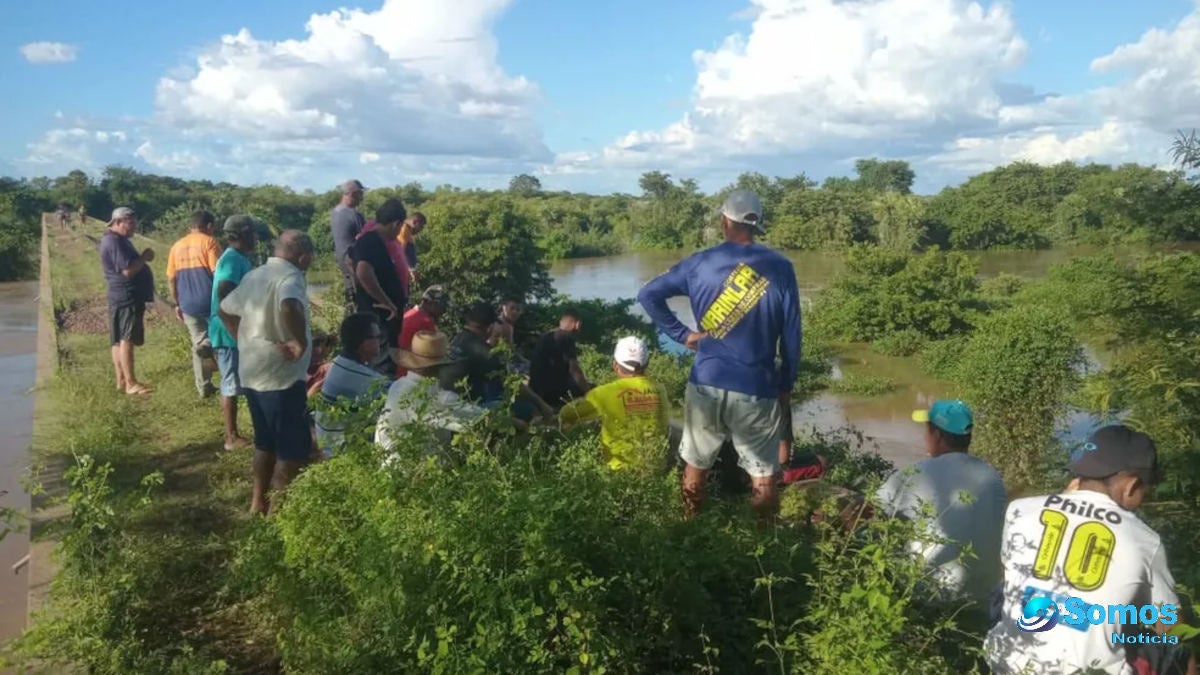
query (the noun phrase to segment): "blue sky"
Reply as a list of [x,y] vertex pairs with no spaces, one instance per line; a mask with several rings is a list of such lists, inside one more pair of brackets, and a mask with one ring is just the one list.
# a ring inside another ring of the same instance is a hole
[[696,178],[709,190],[728,183],[742,170],[821,177],[846,173],[856,157],[875,155],[907,159],[917,168],[919,188],[930,192],[982,169],[1015,160],[1167,163],[1165,149],[1175,128],[1200,126],[1200,11],[1192,0],[972,3],[964,0],[620,0],[588,3],[557,0],[387,0],[341,6],[315,0],[154,2],[73,0],[11,5],[0,27],[0,74],[15,93],[1,104],[0,174],[53,176],[78,167],[95,174],[109,162],[172,175],[325,189],[345,176],[358,175],[368,182],[501,186],[515,173],[534,172],[547,188],[635,192],[637,175],[653,168]]

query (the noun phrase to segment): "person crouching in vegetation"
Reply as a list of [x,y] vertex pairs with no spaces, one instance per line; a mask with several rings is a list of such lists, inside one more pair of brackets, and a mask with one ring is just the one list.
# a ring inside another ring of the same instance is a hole
[[636,336],[627,336],[618,341],[613,357],[613,367],[618,379],[590,390],[583,398],[575,399],[561,409],[559,417],[564,427],[599,419],[601,424],[601,439],[607,455],[608,468],[619,470],[632,466],[657,468],[663,465],[663,456],[668,438],[668,399],[662,387],[645,376],[650,353],[645,342]]
[[[449,295],[442,285],[434,285],[426,289],[422,296],[420,303],[405,313],[398,347],[403,350],[411,350],[413,338],[419,331],[434,332],[438,331],[438,323],[449,308],[450,302]],[[407,371],[402,367],[397,367],[397,377],[403,377]]]
[[423,422],[441,434],[446,441],[451,434],[464,430],[486,414],[485,409],[466,400],[451,389],[441,387],[438,382],[444,369],[454,363],[450,353],[449,341],[444,333],[431,331],[420,331],[413,336],[410,348],[398,350],[398,365],[405,369],[405,375],[396,380],[389,388],[383,412],[376,427],[375,442],[386,450],[391,450],[395,443],[394,431],[418,421]]
[[538,342],[531,361],[529,376],[529,388],[549,405],[558,408],[573,399],[581,397],[589,391],[591,387],[578,362],[578,350],[575,337],[582,327],[581,317],[569,311],[562,314],[557,328],[542,335]]
[[321,386],[320,395],[325,404],[334,405],[344,401],[349,409],[334,412],[318,409],[314,415],[317,443],[324,457],[330,457],[342,444],[345,427],[344,416],[368,404],[373,395],[386,395],[388,378],[374,370],[371,365],[383,348],[383,331],[375,314],[357,313],[344,319],[340,328],[341,353],[333,360]]
[[[997,471],[985,461],[968,453],[973,427],[973,413],[968,405],[958,400],[937,400],[926,410],[913,411],[912,419],[925,424],[925,445],[929,458],[893,473],[879,489],[876,496],[885,516],[901,516],[926,525],[933,543],[912,542],[913,552],[923,557],[939,595],[946,600],[973,600],[983,606],[1001,582],[1000,547],[1007,497],[1003,482]],[[969,546],[970,553],[963,552],[963,544]]]
[[[1072,453],[1068,468],[1073,478],[1061,493],[1013,500],[1005,514],[1001,554],[1004,577],[1002,618],[990,628],[984,645],[988,663],[996,674],[1030,673],[1034,675],[1082,672],[1121,675],[1196,675],[1196,659],[1182,646],[1160,636],[1184,618],[1161,537],[1134,514],[1160,481],[1155,442],[1148,436],[1121,424],[1101,427]],[[1047,598],[1057,605],[1060,625],[1027,633],[1025,607],[1033,598]],[[1100,625],[1091,625],[1096,606],[1103,610]],[[1156,610],[1153,620],[1146,611],[1147,604]],[[1120,609],[1132,611],[1118,618]]]

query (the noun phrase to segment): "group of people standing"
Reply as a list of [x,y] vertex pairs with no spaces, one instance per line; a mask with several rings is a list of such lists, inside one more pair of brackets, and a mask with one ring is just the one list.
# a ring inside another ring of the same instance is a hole
[[[348,308],[339,332],[339,352],[316,383],[308,382],[313,342],[304,273],[313,260],[313,244],[303,232],[282,232],[264,266],[251,266],[256,227],[250,216],[232,216],[224,222],[225,251],[219,254],[210,214],[196,213],[191,232],[173,247],[167,271],[178,314],[191,333],[198,394],[210,395],[205,361],[211,351],[221,375],[226,449],[246,445],[237,430],[236,396],[245,395],[254,425],[254,512],[268,511],[268,487],[283,489],[308,461],[337,452],[344,431],[338,415],[319,409],[309,423],[307,394],[353,406],[384,398],[374,440],[385,448],[393,447],[397,433],[416,420],[447,434],[460,432],[503,403],[506,377],[516,376],[522,384],[506,415],[519,429],[544,419],[568,426],[598,419],[608,467],[618,471],[644,460],[638,450],[668,437],[668,398],[646,372],[651,357],[645,341],[632,335],[618,341],[611,360],[616,380],[593,387],[579,366],[575,337],[583,322],[571,311],[539,339],[528,362],[511,354],[523,300],[471,304],[462,312],[463,326],[451,339],[440,327],[452,302],[445,288],[431,285],[409,309],[409,290],[416,281],[416,255],[410,244],[426,223],[395,200],[385,201],[369,223],[355,210],[364,195],[361,182],[347,181],[331,219]],[[872,498],[882,514],[856,504],[853,520],[896,516],[921,522],[927,533],[911,547],[928,568],[930,599],[973,602],[991,612],[991,627],[984,650],[995,672],[1064,673],[1079,669],[1118,674],[1196,673],[1187,650],[1148,639],[1132,647],[1112,636],[1134,629],[1111,624],[1029,632],[1021,624],[1030,598],[1078,599],[1095,606],[1178,603],[1161,538],[1134,513],[1160,479],[1153,440],[1121,424],[1099,428],[1070,460],[1071,482],[1059,493],[1010,501],[997,470],[969,453],[975,417],[966,402],[946,400],[914,412],[912,420],[924,424],[928,459],[892,475]],[[790,260],[754,240],[765,232],[761,204],[752,192],[737,189],[722,204],[723,243],[688,257],[640,289],[639,301],[660,332],[697,353],[685,394],[683,428],[677,455],[683,464],[682,495],[688,515],[699,512],[708,476],[723,450],[731,450],[752,482],[751,506],[765,520],[775,515],[781,478],[796,469],[791,426],[791,393],[798,369],[802,336],[798,287]],[[117,208],[100,248],[108,285],[117,386],[131,395],[149,391],[133,375],[132,347],[143,340],[142,316],[153,287],[148,266],[154,251],[137,252],[128,240],[137,222],[131,209]],[[668,308],[668,299],[686,296],[698,326],[688,327]],[[1150,628],[1156,635],[1170,627],[1162,621]]]

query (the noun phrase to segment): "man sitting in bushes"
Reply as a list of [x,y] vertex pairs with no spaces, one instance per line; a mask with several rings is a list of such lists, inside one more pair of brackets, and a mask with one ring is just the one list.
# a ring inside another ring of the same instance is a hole
[[660,453],[654,462],[644,455],[648,452],[660,452],[668,439],[668,398],[662,387],[646,377],[645,370],[649,360],[649,350],[644,340],[635,336],[627,336],[618,341],[613,356],[613,368],[617,376],[616,380],[592,389],[582,398],[572,400],[561,409],[559,417],[563,425],[567,426],[599,419],[601,424],[601,439],[607,454],[607,462],[610,469],[618,470],[633,466],[660,466],[662,461]]
[[[995,674],[1102,673],[1112,675],[1196,675],[1197,663],[1184,644],[1172,644],[1160,635],[1189,620],[1177,594],[1161,537],[1135,514],[1160,480],[1156,445],[1150,437],[1121,424],[1101,427],[1072,453],[1068,467],[1072,480],[1057,494],[1021,498],[1009,504],[1004,518],[1002,555],[1003,583],[1002,617],[991,628],[984,644],[988,665]],[[1058,623],[1039,629],[1051,606],[1057,606]],[[1042,615],[1028,616],[1027,609],[1033,599],[1043,599]],[[1095,607],[1100,607],[1101,622],[1095,624]]]
[[464,399],[454,391],[440,387],[438,381],[444,369],[454,363],[449,352],[449,342],[443,332],[420,331],[413,336],[410,348],[397,350],[398,366],[406,371],[405,375],[393,382],[388,391],[384,409],[376,428],[375,442],[387,450],[394,448],[396,429],[420,421],[439,431],[445,432],[445,436],[464,430],[486,414],[486,410]]
[[[966,404],[957,400],[938,400],[927,410],[914,411],[912,419],[925,424],[925,445],[930,458],[893,473],[877,492],[877,498],[886,515],[906,517],[915,521],[924,519],[935,544],[912,542],[913,551],[923,556],[933,579],[946,599],[966,599],[984,602],[1001,582],[1000,544],[1007,498],[1002,479],[993,467],[983,460],[968,454],[973,426],[973,413]],[[963,555],[963,544],[970,545],[971,555]]]
[[[383,348],[384,332],[376,314],[361,312],[345,317],[340,327],[341,352],[332,362],[320,386],[320,396],[326,405],[333,405],[342,400],[350,402],[349,413],[368,404],[374,395],[381,395],[387,390],[386,385],[389,379],[371,367]],[[331,456],[342,445],[345,426],[344,413],[322,410],[317,410],[314,416],[315,430],[318,446],[325,457]]]

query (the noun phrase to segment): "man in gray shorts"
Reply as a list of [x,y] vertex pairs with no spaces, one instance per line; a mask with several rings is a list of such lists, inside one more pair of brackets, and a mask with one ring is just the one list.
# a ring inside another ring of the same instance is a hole
[[[761,204],[755,194],[745,189],[730,193],[722,208],[722,228],[725,242],[685,259],[640,289],[638,300],[661,332],[697,352],[685,396],[685,420],[679,454],[686,463],[682,485],[685,508],[694,515],[703,500],[706,475],[715,462],[722,444],[730,438],[739,456],[739,465],[752,477],[752,506],[760,518],[771,517],[777,510],[776,476],[791,444],[791,395],[799,362],[801,331],[799,295],[793,265],[781,254],[754,242],[754,236],[764,234]],[[700,327],[695,332],[682,323],[667,305],[668,298],[687,295]]]

